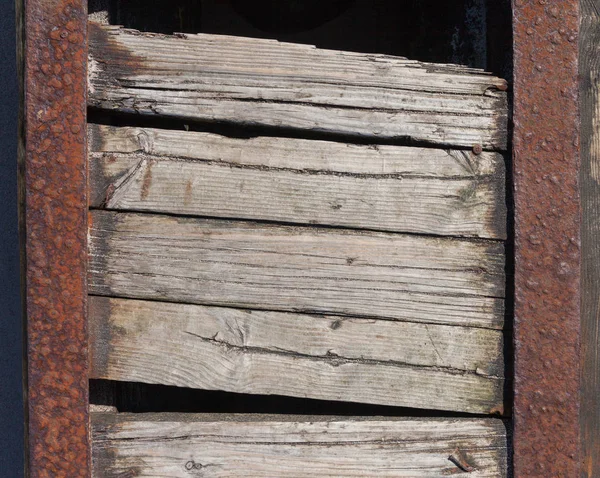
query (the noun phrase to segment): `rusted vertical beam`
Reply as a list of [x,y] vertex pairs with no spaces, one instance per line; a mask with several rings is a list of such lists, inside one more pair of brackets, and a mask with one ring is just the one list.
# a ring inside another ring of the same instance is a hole
[[21,6],[24,24],[24,61],[23,150],[20,157],[24,272],[24,297],[27,325],[27,379],[28,441],[27,464],[30,477],[90,477],[90,453],[88,435],[88,379],[86,313],[87,210],[86,121],[87,2],[83,0],[25,0]]
[[578,53],[579,0],[513,0],[514,66],[514,175],[515,201],[515,392],[514,413],[514,461],[516,477],[578,477],[580,473],[580,375],[580,227],[579,166]]

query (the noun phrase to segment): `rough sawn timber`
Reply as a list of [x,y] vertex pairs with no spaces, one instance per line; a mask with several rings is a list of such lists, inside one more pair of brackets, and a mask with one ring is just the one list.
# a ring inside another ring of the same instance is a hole
[[468,240],[322,228],[282,226],[241,221],[231,221],[103,211],[96,210],[91,213],[89,282],[91,294],[262,309],[384,318],[398,320],[502,329],[504,320],[505,258],[504,245],[496,241]]
[[503,394],[502,333],[495,330],[397,322],[381,320],[316,316],[133,300],[90,297],[90,310],[92,378],[162,384],[241,393],[274,394],[322,399],[480,413],[503,413]]
[[478,156],[469,151],[389,146],[369,146],[309,140],[261,137],[249,139],[230,138],[214,134],[144,128],[120,128],[92,125],[90,129],[91,205],[119,210],[130,210],[231,218],[269,220],[308,224],[320,224],[390,231],[504,239],[506,235],[506,219],[504,165],[501,154],[484,152]]
[[435,144],[469,147],[479,143],[485,149],[504,150],[507,143],[507,104],[505,80],[488,75],[481,71],[455,65],[428,64],[396,57],[318,49],[312,46],[249,38],[206,34],[170,36],[151,34],[90,23],[89,106],[124,112],[185,118],[192,120],[227,122],[242,125],[289,128],[383,139],[407,139]]
[[292,416],[163,414],[134,414],[93,413],[93,478],[113,476],[170,477],[208,476],[213,477],[319,477],[403,477],[418,478],[463,475],[475,478],[499,478],[507,476],[507,434],[504,422],[498,419],[420,419],[320,417]]

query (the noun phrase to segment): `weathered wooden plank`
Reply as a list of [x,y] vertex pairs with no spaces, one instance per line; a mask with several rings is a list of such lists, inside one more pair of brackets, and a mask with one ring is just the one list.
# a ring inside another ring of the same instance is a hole
[[153,341],[153,334],[163,335],[156,340],[171,340],[171,335],[190,334],[200,339],[234,349],[245,349],[278,354],[292,354],[325,358],[376,361],[427,367],[435,367],[501,377],[504,373],[502,332],[490,329],[415,323],[361,318],[343,318],[338,316],[312,315],[149,301],[90,296],[89,322],[93,324],[95,367],[104,368],[102,357],[112,354],[120,347],[131,345],[119,335],[126,329],[131,329],[132,339]]
[[481,71],[453,65],[425,64],[396,57],[324,50],[305,45],[281,43],[270,40],[204,34],[171,36],[145,34],[116,27],[90,24],[90,78],[89,104],[97,107],[144,114],[173,116],[206,121],[225,121],[239,124],[304,129],[314,131],[382,138],[409,139],[439,144],[469,147],[476,143],[490,149],[505,149],[507,138],[507,106],[504,80],[487,75]]
[[506,427],[503,421],[496,419],[352,419],[340,417],[273,416],[170,414],[130,414],[94,413],[92,417],[93,437],[93,477],[98,478],[118,476],[167,477],[209,476],[214,477],[364,477],[435,477],[467,473],[471,477],[501,478],[508,475]]
[[162,384],[244,393],[274,394],[368,403],[484,413],[503,412],[503,394],[502,333],[495,330],[362,319],[349,319],[142,301],[93,297],[90,302],[92,378]]
[[240,139],[209,133],[137,127],[114,127],[105,125],[89,124],[90,149],[92,153],[142,153],[154,155],[232,163],[233,166],[248,166],[318,172],[363,175],[397,175],[403,177],[433,177],[443,179],[457,178],[462,179],[482,177],[503,177],[505,168],[502,154],[483,152],[477,155],[460,150],[446,150],[438,148],[407,147],[383,145],[365,145],[316,140],[307,140],[292,138],[257,137]]
[[270,225],[248,222],[175,217],[156,215],[93,211],[91,215],[89,280],[91,294],[105,295],[251,308],[387,318],[398,320],[502,329],[504,319],[503,304],[505,281],[503,244],[496,241],[477,241],[371,232]]
[[386,146],[372,147],[329,142],[279,138],[236,139],[213,134],[142,128],[122,128],[94,125],[90,127],[92,205],[118,209],[233,218],[270,220],[430,234],[506,238],[506,216],[503,157],[496,153],[475,154],[466,151]]

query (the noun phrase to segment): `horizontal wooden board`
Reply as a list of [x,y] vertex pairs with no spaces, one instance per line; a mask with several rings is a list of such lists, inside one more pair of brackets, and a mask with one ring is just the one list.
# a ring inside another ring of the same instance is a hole
[[495,330],[373,320],[315,316],[96,297],[90,297],[91,378],[162,384],[243,393],[286,395],[300,397],[480,413],[503,413],[503,393],[502,334]]
[[91,212],[89,281],[92,294],[261,309],[384,318],[396,320],[482,327],[502,329],[504,320],[505,256],[503,244],[496,241],[480,241],[307,227],[280,226],[241,221],[229,221],[95,210]]
[[93,413],[92,418],[93,477],[98,478],[119,476],[168,477],[208,476],[213,477],[361,477],[402,477],[419,478],[461,475],[480,478],[503,478],[508,475],[507,452],[507,434],[504,421],[496,419],[412,419],[376,418],[364,420],[342,417],[259,416],[174,414],[146,414],[142,415],[103,413]]
[[[114,354],[120,348],[133,346],[129,340],[151,341],[158,340],[179,342],[173,337],[185,334],[231,349],[344,360],[364,360],[427,367],[434,367],[500,377],[504,374],[503,353],[503,332],[492,329],[392,321],[372,319],[265,311],[94,296],[90,296],[89,320],[93,331],[94,366],[103,369],[106,355]],[[119,336],[127,329],[131,335],[128,340]]]
[[290,128],[376,138],[408,139],[438,144],[470,147],[476,143],[490,149],[505,149],[507,141],[507,105],[505,81],[475,70],[455,65],[427,64],[396,57],[318,49],[311,46],[248,38],[205,34],[168,36],[142,33],[113,26],[103,26],[91,23],[90,27],[89,104],[98,108],[153,115],[162,115],[205,121],[222,121],[244,125]]
[[372,147],[330,142],[266,137],[247,139],[229,138],[215,134],[142,128],[120,128],[92,125],[90,129],[91,148],[91,205],[120,210],[152,211],[179,214],[319,224],[405,232],[504,239],[506,235],[505,179],[503,157],[497,153],[474,154],[466,151],[386,146]]

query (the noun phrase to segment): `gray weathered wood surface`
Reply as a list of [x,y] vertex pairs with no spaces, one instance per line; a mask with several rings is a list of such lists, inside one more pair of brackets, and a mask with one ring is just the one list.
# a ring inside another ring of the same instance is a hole
[[504,320],[505,262],[504,245],[496,241],[466,240],[373,232],[270,225],[241,221],[229,221],[104,211],[93,211],[91,215],[89,281],[92,294],[262,309],[387,318],[397,320],[502,329]]
[[[244,393],[267,394],[479,413],[504,413],[503,345],[505,274],[506,211],[503,156],[493,151],[506,150],[507,105],[504,80],[462,66],[425,64],[401,58],[327,50],[267,40],[202,34],[170,36],[141,33],[110,26],[90,25],[89,104],[100,109],[184,119],[264,127],[284,137],[290,129],[368,138],[368,142],[423,143],[435,148],[367,145],[276,137],[232,138],[211,133],[92,125],[90,129],[91,207],[90,223],[90,317],[92,377]],[[246,444],[228,434],[192,446],[214,451],[222,466],[177,457],[191,454],[190,441],[206,438],[201,430],[177,437],[163,435],[152,420],[133,424],[134,434],[147,425],[158,439],[120,440],[118,448],[94,445],[106,470],[150,476],[308,476],[430,476],[463,471],[454,462],[431,455],[428,441],[450,446],[453,420],[445,438],[422,435],[423,443],[409,437],[422,433],[405,423],[406,438],[394,438],[393,447],[408,451],[394,460],[377,454],[383,447],[351,440],[341,446],[338,462],[327,462],[335,447],[322,429],[300,433],[319,436],[299,453],[293,424],[275,424],[282,438],[267,437],[272,431],[248,424]],[[471,444],[465,455],[476,463],[472,476],[504,476],[506,443]],[[264,453],[284,457],[287,468],[263,458]],[[312,468],[295,475],[295,467],[310,460]],[[488,150],[478,155],[466,150],[477,144]],[[279,451],[272,440],[292,440]],[[262,457],[244,464],[244,453]],[[206,426],[206,422],[190,417],[193,426]],[[122,425],[113,418],[110,427],[111,433]],[[303,224],[285,227],[271,222]],[[432,435],[435,428],[422,421]]]
[[497,153],[474,154],[468,151],[388,146],[372,147],[330,142],[280,138],[235,139],[213,134],[143,128],[120,128],[94,125],[90,127],[91,205],[120,210],[131,210],[220,217],[283,221],[405,232],[504,239],[506,235],[506,216],[503,157]]
[[508,475],[506,427],[501,419],[413,419],[375,418],[363,420],[354,418],[328,417],[161,414],[134,415],[130,414],[92,413],[93,443],[93,477],[98,478],[121,476],[152,477],[180,477],[199,476],[222,477],[361,477],[403,477],[418,478],[463,475],[475,478],[504,478]]
[[99,108],[153,115],[171,116],[206,121],[224,121],[238,124],[290,128],[376,138],[408,139],[436,144],[469,147],[478,143],[487,149],[505,149],[507,142],[507,104],[504,80],[488,75],[481,71],[455,65],[427,64],[396,57],[318,49],[310,46],[268,40],[205,34],[172,36],[149,34],[90,23],[89,104]]
[[[235,349],[323,358],[376,361],[415,366],[434,367],[500,377],[504,374],[503,353],[503,332],[490,329],[405,322],[360,318],[346,318],[338,316],[315,315],[242,309],[91,296],[89,318],[94,337],[97,341],[94,365],[103,368],[104,357],[115,352],[118,347],[134,346],[118,334],[129,330],[130,339],[149,340],[157,333],[156,340],[177,341],[175,337],[184,334],[231,349]],[[113,348],[105,348],[108,343]]]
[[90,297],[91,378],[162,384],[252,394],[276,394],[311,398],[479,413],[503,413],[503,387],[502,332],[487,329],[407,323],[378,320],[316,316],[120,299]]

